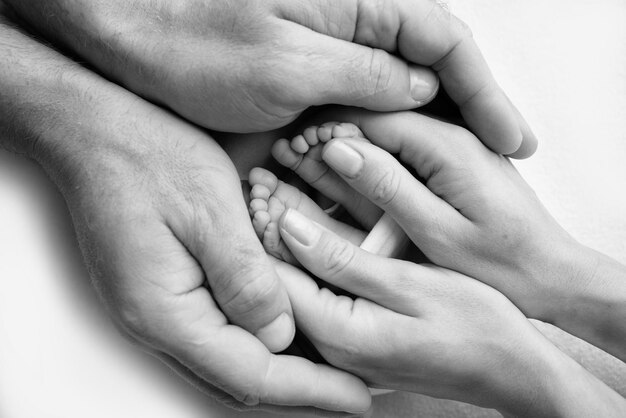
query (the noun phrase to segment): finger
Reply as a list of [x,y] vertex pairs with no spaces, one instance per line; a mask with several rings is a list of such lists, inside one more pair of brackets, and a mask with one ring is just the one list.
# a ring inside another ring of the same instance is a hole
[[436,195],[417,179],[390,154],[372,144],[352,139],[334,139],[325,146],[322,156],[325,162],[343,177],[346,182],[394,218],[407,234],[418,246],[425,244],[432,246],[448,243],[451,237],[455,237],[469,225],[469,221],[447,202]]
[[532,130],[519,111],[515,108],[516,113],[521,127],[522,135],[524,139],[519,149],[513,153],[509,154],[508,153],[508,157],[516,159],[523,159],[528,158],[533,155],[536,151],[538,147],[538,141],[532,132]]
[[[335,364],[341,368],[352,367],[358,372],[362,371],[358,363],[369,362],[362,365],[367,369],[370,365],[372,348],[383,359],[385,347],[392,347],[406,340],[406,328],[400,324],[409,317],[385,308],[369,300],[361,298],[353,299],[346,296],[338,296],[325,288],[319,288],[315,281],[301,270],[280,261],[276,261],[276,270],[283,281],[292,302],[298,326],[331,364]],[[394,324],[398,327],[389,327],[381,324]],[[349,353],[347,359],[345,353]],[[336,356],[338,350],[340,355]]]
[[[440,82],[432,70],[423,66],[411,64],[381,49],[373,48],[337,39],[317,33],[290,22],[285,22],[293,34],[289,43],[292,52],[291,57],[284,60],[281,68],[292,76],[283,79],[291,79],[298,82],[289,88],[299,94],[301,101],[318,105],[334,103],[367,108],[373,110],[384,111],[410,109],[427,104],[436,96]],[[307,56],[306,66],[302,66],[302,56],[305,52]],[[300,83],[305,78],[308,83]],[[292,75],[300,74],[297,78]]]
[[241,191],[241,185],[235,171],[228,168],[217,167],[212,178],[208,179],[211,184],[193,197],[193,205],[184,212],[168,216],[167,221],[175,234],[201,264],[209,286],[219,306],[232,323],[240,326],[253,333],[273,352],[282,351],[291,343],[295,332],[291,308],[288,297],[254,231]]
[[455,170],[459,170],[474,174],[483,170],[498,156],[489,150],[472,134],[464,128],[413,112],[380,113],[357,110],[351,110],[341,113],[333,112],[333,116],[356,124],[361,127],[370,142],[392,154],[399,155],[401,160],[414,168],[422,180],[430,185],[436,194],[445,198],[445,191],[438,189],[437,185],[430,182],[434,175]]
[[167,341],[161,342],[164,351],[179,360],[185,367],[205,381],[212,382],[221,390],[229,394],[239,402],[252,406],[267,404],[276,405],[311,406],[327,410],[360,413],[368,409],[370,401],[366,387],[360,380],[344,372],[325,365],[318,365],[299,357],[272,354],[253,335],[238,327],[227,323],[225,319],[220,325],[215,320],[221,316],[220,310],[209,302],[210,295],[207,289],[200,288],[193,292],[172,299],[169,305],[171,314],[163,318],[162,327],[167,330]]
[[[138,226],[134,223],[121,226],[113,225],[116,245],[101,246],[102,250],[113,251],[104,258],[117,262],[99,265],[97,277],[114,278],[103,284],[108,288],[103,294],[128,334],[155,351],[162,352],[175,359],[194,376],[225,393],[238,402],[253,406],[265,404],[310,406],[333,411],[363,412],[369,407],[369,395],[361,381],[344,372],[325,367],[321,368],[305,359],[271,354],[267,347],[252,334],[230,322],[203,283],[203,272],[198,262],[164,224]],[[119,236],[128,236],[128,240],[119,240]]]
[[152,351],[147,351],[164,363],[190,384],[206,395],[216,400],[220,403],[238,411],[253,411],[260,410],[290,416],[300,414],[306,414],[313,415],[317,417],[334,418],[345,418],[349,415],[344,412],[337,412],[319,409],[313,406],[283,406],[264,403],[250,406],[242,403],[229,394],[219,389],[214,385],[201,378],[174,358],[164,353]]
[[293,254],[304,267],[316,276],[331,284],[357,295],[366,298],[395,311],[407,314],[415,314],[414,276],[427,271],[420,266],[399,260],[384,258],[365,251],[306,217],[296,210],[290,209],[282,217],[280,223],[281,236]]
[[526,153],[533,149],[536,138],[515,108],[498,85],[466,25],[452,14],[436,0],[388,1],[381,2],[367,1],[344,1],[340,2],[325,0],[305,1],[301,0],[281,6],[285,17],[329,36],[351,41],[390,52],[398,50],[403,57],[414,63],[431,67],[436,70],[446,91],[458,105],[467,123],[484,143],[498,153],[510,154],[518,150],[524,142],[531,141],[531,145],[525,145]]
[[[496,152],[509,155],[519,149],[524,141],[537,141],[530,130],[522,131],[520,121],[521,117],[497,83],[488,66],[467,25],[457,18],[435,1],[416,0],[411,2],[397,2],[400,14],[407,19],[398,36],[398,48],[401,54],[409,60],[424,65],[430,66],[436,70],[447,93],[459,107],[464,118],[472,130],[486,145]],[[422,16],[422,18],[411,18],[411,16]],[[415,12],[417,7],[421,12]]]

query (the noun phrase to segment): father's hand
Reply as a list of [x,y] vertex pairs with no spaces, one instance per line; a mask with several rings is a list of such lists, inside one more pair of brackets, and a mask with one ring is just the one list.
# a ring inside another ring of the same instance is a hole
[[[186,118],[211,129],[234,132],[261,131],[285,125],[310,106],[332,103],[357,106],[380,111],[410,109],[425,104],[433,98],[438,86],[437,79],[428,66],[437,72],[447,92],[459,106],[468,124],[485,143],[497,152],[522,157],[532,155],[537,140],[495,81],[467,27],[434,0],[215,0],[203,1],[135,0],[89,1],[51,0],[44,2],[33,0],[10,0],[11,4],[38,29],[63,42],[106,74],[143,96],[168,106]],[[396,54],[415,64],[409,64],[392,54]]]
[[251,227],[235,169],[227,156],[209,136],[175,117],[83,69],[0,21],[0,54],[7,64],[0,67],[0,144],[28,154],[39,162],[58,184],[70,208],[84,255],[102,297],[128,336],[159,356],[199,386],[232,405],[304,405],[330,411],[364,412],[369,406],[369,393],[361,381],[344,372],[299,358],[270,353],[286,347],[293,335],[293,316],[288,297]]
[[[293,316],[287,295],[250,227],[236,172],[227,156],[211,138],[156,109],[133,120],[134,127],[124,123],[122,118],[103,118],[106,124],[122,124],[118,129],[133,145],[110,141],[92,146],[93,150],[76,150],[77,158],[61,168],[63,172],[57,179],[68,202],[90,272],[103,298],[126,335],[169,363],[185,377],[222,401],[236,407],[263,407],[280,411],[275,405],[310,406],[333,411],[361,412],[368,408],[369,396],[363,383],[346,373],[296,357],[270,353],[285,348],[294,336]],[[57,165],[48,165],[50,171],[58,172]],[[124,112],[132,115],[136,110],[126,108]],[[138,99],[133,108],[142,107]]]

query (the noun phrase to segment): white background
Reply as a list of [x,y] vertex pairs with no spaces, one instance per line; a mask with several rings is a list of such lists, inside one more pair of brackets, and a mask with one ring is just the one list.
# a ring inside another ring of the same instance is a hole
[[[133,417],[168,418],[225,417],[228,412],[201,396],[165,368],[120,337],[99,304],[82,264],[63,200],[35,164],[0,151],[0,418],[88,417]],[[475,1],[451,1],[451,10],[468,22],[499,81],[524,114],[541,141],[538,155],[517,165],[549,209],[575,238],[626,263],[626,28],[626,2],[621,0],[587,1]],[[463,410],[412,395],[396,394],[377,399],[376,416],[396,417],[409,416],[458,416]],[[621,369],[617,385],[625,386],[623,365],[606,360],[605,367],[609,372]]]

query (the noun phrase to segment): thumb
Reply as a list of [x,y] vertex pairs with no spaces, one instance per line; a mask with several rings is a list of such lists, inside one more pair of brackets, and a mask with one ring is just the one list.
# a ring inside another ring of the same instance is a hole
[[305,34],[298,37],[295,47],[297,52],[313,49],[312,55],[317,57],[302,68],[300,59],[296,61],[294,67],[301,67],[297,72],[306,71],[301,76],[310,81],[310,85],[298,79],[298,83],[294,88],[298,90],[307,89],[306,94],[308,100],[313,99],[315,105],[338,104],[362,107],[377,111],[390,111],[411,109],[427,104],[436,96],[439,86],[439,80],[435,72],[427,67],[409,63],[383,50],[353,43],[316,33],[303,28]]
[[213,180],[214,186],[210,188],[211,195],[203,198],[204,207],[197,202],[193,206],[198,213],[194,213],[170,223],[175,233],[201,265],[206,277],[206,282],[214,298],[230,323],[240,326],[255,335],[272,352],[282,351],[290,345],[295,333],[293,315],[288,295],[273,266],[255,234],[241,193],[236,192],[241,188],[239,180],[234,176]]

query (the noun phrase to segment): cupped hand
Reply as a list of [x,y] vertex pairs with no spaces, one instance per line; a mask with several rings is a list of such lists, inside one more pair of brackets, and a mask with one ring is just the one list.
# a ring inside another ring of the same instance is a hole
[[337,296],[325,288],[319,288],[315,281],[293,266],[276,261],[278,271],[288,289],[298,326],[330,363],[360,376],[371,386],[417,392],[442,398],[459,400],[521,416],[551,416],[554,411],[550,402],[553,372],[569,361],[537,331],[517,308],[500,293],[478,281],[453,271],[431,265],[424,265],[372,255],[317,224],[293,209],[288,209],[280,221],[281,236],[298,261],[314,275],[331,284],[351,292],[359,297]]
[[285,125],[296,118],[306,107],[331,103],[358,106],[380,111],[411,109],[429,102],[437,92],[439,76],[446,91],[457,104],[470,127],[495,152],[523,157],[531,155],[537,146],[535,137],[494,79],[467,26],[435,0],[354,0],[340,1],[324,0],[166,1],[120,0],[96,3],[55,0],[43,4],[21,0],[9,2],[36,27],[52,37],[63,41],[105,73],[141,95],[168,106],[189,120],[208,128],[232,132],[263,131]]
[[[349,184],[393,217],[417,246],[433,263],[469,275],[499,290],[515,303],[527,316],[552,322],[564,302],[565,289],[583,289],[591,278],[595,262],[588,253],[564,231],[542,205],[535,194],[507,158],[490,151],[465,129],[412,112],[386,114],[358,111],[343,113],[331,117],[356,123],[372,143],[350,139],[336,139],[326,145],[322,158]],[[399,156],[399,161],[391,154]]]
[[95,100],[93,90],[85,94],[92,99],[89,107],[67,101],[67,113],[82,118],[55,141],[43,140],[35,145],[34,154],[59,185],[68,203],[83,252],[96,286],[113,315],[130,338],[165,360],[190,380],[222,401],[238,407],[252,406],[287,411],[298,410],[302,406],[329,411],[364,412],[369,406],[369,393],[361,381],[347,373],[297,357],[271,354],[290,344],[294,331],[293,316],[288,296],[251,227],[237,174],[229,158],[208,135],[111,84],[103,91],[92,77],[90,86],[100,92]]

